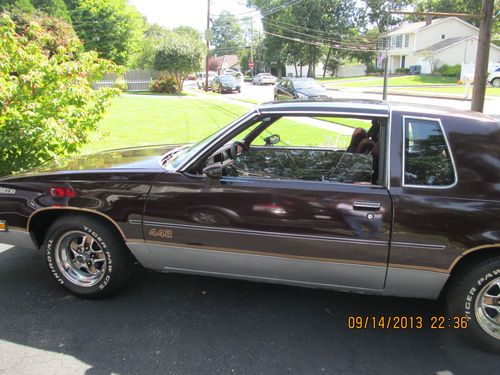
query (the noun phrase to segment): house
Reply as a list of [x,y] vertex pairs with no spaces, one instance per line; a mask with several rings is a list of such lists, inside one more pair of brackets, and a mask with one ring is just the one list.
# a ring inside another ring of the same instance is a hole
[[209,70],[213,71],[217,71],[218,74],[223,74],[227,70],[233,70],[240,71],[240,63],[239,59],[237,55],[224,55],[218,56],[210,57],[209,62]]
[[[449,17],[434,20],[430,18],[422,22],[406,23],[384,34],[388,48],[388,71],[394,74],[397,68],[407,68],[414,65],[420,65],[422,74],[428,74],[443,64],[451,65],[474,62],[476,57],[479,29],[472,25],[456,17]],[[500,48],[491,43],[489,61],[495,63],[500,61]],[[379,52],[384,55],[384,50]]]

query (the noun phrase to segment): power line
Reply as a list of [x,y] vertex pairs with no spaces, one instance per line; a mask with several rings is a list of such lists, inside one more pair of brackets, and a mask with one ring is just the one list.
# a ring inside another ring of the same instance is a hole
[[349,38],[354,37],[350,35],[346,35],[346,40],[343,41],[324,37],[317,35],[308,34],[288,28],[270,23],[268,20],[263,22],[272,28],[276,32],[281,30],[310,38],[313,38],[324,43],[331,44],[335,44],[354,45],[362,45],[363,47],[380,48],[380,43],[374,42],[359,44],[359,42],[355,40],[350,41]]
[[309,40],[305,40],[295,37],[287,36],[278,34],[268,31],[264,30],[264,33],[280,38],[293,41],[316,46],[327,46],[335,49],[352,51],[361,52],[377,52],[381,49],[356,48],[350,47],[343,47],[339,45],[333,45],[326,43],[318,41]]

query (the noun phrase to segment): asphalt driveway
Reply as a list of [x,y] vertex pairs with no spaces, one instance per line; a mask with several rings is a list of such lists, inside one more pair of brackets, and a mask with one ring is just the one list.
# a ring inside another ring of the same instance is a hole
[[381,329],[351,330],[346,327],[349,315],[392,316],[422,316],[426,319],[443,313],[439,303],[432,301],[366,296],[203,277],[154,273],[138,269],[124,290],[114,298],[96,301],[79,299],[69,295],[52,281],[43,266],[41,256],[34,251],[0,245],[0,374],[286,374],[436,374],[499,373],[500,356],[482,352],[459,339],[458,333],[451,330],[385,330]]

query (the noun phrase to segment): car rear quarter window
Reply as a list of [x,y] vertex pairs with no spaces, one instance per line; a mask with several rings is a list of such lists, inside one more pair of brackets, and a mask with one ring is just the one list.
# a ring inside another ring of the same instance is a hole
[[447,140],[440,122],[435,120],[415,118],[404,118],[404,138],[405,136],[404,150],[403,185],[407,186],[430,187],[438,188],[449,187],[455,184],[456,178],[452,157]]

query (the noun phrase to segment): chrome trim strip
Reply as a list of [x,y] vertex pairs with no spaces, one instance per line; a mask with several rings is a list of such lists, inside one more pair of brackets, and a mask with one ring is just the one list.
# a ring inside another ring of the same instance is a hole
[[[386,187],[389,192],[391,185],[390,179],[391,180],[391,149],[392,127],[392,121],[393,113],[391,105],[387,102],[387,104],[389,111],[389,115],[387,127],[387,134],[386,136],[387,138],[385,154],[386,154],[385,162],[386,166],[385,165],[386,177]],[[392,198],[391,201],[392,203]]]
[[[403,115],[403,127],[402,131],[403,137],[403,141],[401,173],[401,177],[402,187],[406,187],[424,189],[435,189],[439,190],[452,188],[457,185],[458,181],[458,176],[456,167],[451,147],[450,147],[447,135],[444,129],[440,118],[436,118],[416,116],[407,116]],[[405,161],[406,129],[406,119],[412,119],[436,122],[439,124],[442,133],[445,140],[446,145],[448,149],[450,158],[451,159],[454,173],[454,177],[455,179],[453,183],[449,185],[440,186],[418,185],[409,184],[405,184]]]
[[[377,246],[388,246],[388,242],[374,240],[354,239],[337,237],[333,237],[310,235],[293,234],[281,232],[270,232],[253,230],[236,228],[221,228],[197,225],[192,225],[156,222],[152,221],[142,221],[143,225],[185,229],[202,231],[219,232],[226,233],[245,234],[260,235],[283,238],[284,237],[300,239],[335,242],[346,243],[353,243]],[[130,220],[129,224],[141,224],[141,221],[137,220]]]
[[273,114],[280,115],[307,114],[314,115],[320,117],[324,117],[331,116],[336,117],[344,115],[348,116],[365,117],[376,117],[387,118],[388,114],[386,113],[364,113],[360,112],[324,111],[313,110],[291,111],[283,111],[279,110],[275,111],[267,110],[261,110],[261,114],[267,114],[271,115]]
[[401,247],[414,248],[428,249],[435,250],[443,250],[447,247],[443,245],[435,245],[431,244],[417,243],[401,242],[393,241],[395,242],[391,242],[391,246]]

